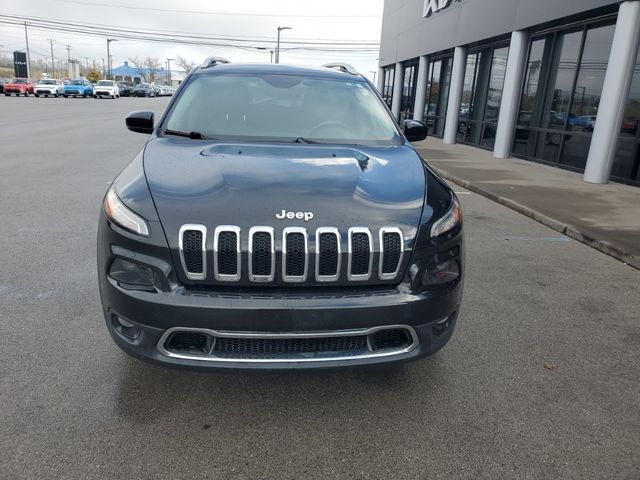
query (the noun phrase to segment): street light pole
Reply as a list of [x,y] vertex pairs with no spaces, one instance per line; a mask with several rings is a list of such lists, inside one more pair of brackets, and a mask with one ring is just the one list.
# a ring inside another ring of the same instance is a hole
[[278,26],[277,29],[277,44],[275,54],[275,63],[279,63],[280,51],[280,34],[282,30],[290,30],[293,28],[289,27],[282,27]]
[[111,75],[111,66],[110,47],[110,43],[113,41],[117,41],[117,39],[108,38],[106,39],[107,45],[107,73],[104,77],[108,79]]
[[167,85],[171,86],[171,70],[170,63],[171,61],[175,61],[175,59],[171,58],[167,58],[167,76],[168,80],[167,81]]

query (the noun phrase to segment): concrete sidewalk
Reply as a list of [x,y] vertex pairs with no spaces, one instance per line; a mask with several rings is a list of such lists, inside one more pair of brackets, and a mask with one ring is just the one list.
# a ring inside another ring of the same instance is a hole
[[588,184],[582,181],[582,175],[564,170],[519,159],[495,159],[489,151],[463,145],[444,145],[440,139],[431,138],[413,144],[423,157],[445,178],[528,216],[552,228],[635,267],[640,269],[640,188],[614,183],[603,185]]

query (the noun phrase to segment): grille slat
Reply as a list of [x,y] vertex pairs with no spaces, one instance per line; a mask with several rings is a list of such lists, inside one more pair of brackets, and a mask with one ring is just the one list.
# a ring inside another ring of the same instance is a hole
[[307,276],[308,262],[307,237],[306,229],[298,227],[290,227],[283,230],[283,251],[282,264],[283,280],[286,282],[304,282]]
[[339,279],[341,254],[340,245],[340,236],[337,229],[327,227],[318,229],[316,233],[316,248],[317,252],[316,265],[316,279],[319,281],[335,281]]
[[206,276],[206,227],[202,225],[193,225],[189,224],[182,227],[179,234],[179,252],[184,270],[188,278],[194,280],[203,280]]
[[372,255],[372,237],[369,229],[357,227],[349,229],[349,245],[350,249],[349,264],[349,280],[354,281],[359,281],[367,280],[371,277]]
[[225,281],[238,281],[240,278],[241,258],[240,245],[240,231],[239,227],[233,226],[220,226],[216,228],[214,238],[214,266],[216,280]]
[[273,228],[269,227],[251,227],[249,234],[249,276],[251,281],[273,281],[274,277],[274,260],[275,254],[273,240]]
[[380,247],[379,278],[384,280],[395,278],[398,274],[404,251],[403,236],[401,231],[396,228],[382,228],[380,231]]

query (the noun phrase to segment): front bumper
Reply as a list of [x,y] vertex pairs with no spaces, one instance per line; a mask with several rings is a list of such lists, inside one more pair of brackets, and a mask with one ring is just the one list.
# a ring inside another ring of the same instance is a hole
[[[462,295],[462,276],[450,286],[417,293],[411,290],[411,282],[408,278],[398,285],[345,287],[267,288],[210,287],[204,288],[184,286],[177,280],[164,238],[153,223],[151,230],[158,233],[144,242],[110,224],[101,213],[98,235],[98,269],[100,292],[107,327],[115,343],[128,354],[141,359],[166,365],[205,369],[288,369],[323,368],[394,363],[417,359],[435,353],[448,342],[454,329]],[[191,355],[174,355],[165,347],[172,329],[209,334],[213,336],[273,338],[299,337],[365,336],[379,329],[405,329],[411,341],[393,350],[329,357],[303,358],[298,355],[279,358],[234,357],[222,359],[209,355],[205,358]],[[116,257],[147,265],[163,278],[162,286],[152,291],[135,290],[122,285],[108,276],[107,270]],[[451,241],[460,246],[461,237]]]
[[22,88],[10,87],[9,88],[5,87],[4,89],[4,93],[17,94],[24,94],[27,90]]
[[113,96],[118,94],[114,91],[102,90],[95,90],[94,93],[97,96]]
[[41,88],[37,88],[36,87],[35,94],[42,95],[53,95],[57,94],[57,89]]

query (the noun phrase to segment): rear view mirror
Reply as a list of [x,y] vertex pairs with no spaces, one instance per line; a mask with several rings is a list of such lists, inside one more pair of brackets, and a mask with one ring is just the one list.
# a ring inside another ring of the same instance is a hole
[[153,132],[154,126],[154,113],[149,111],[137,111],[131,113],[126,117],[125,122],[128,129],[134,132],[141,133],[149,134]]
[[410,142],[419,141],[426,139],[428,134],[428,126],[421,122],[416,120],[408,119],[404,121],[404,125],[403,132],[405,136]]

